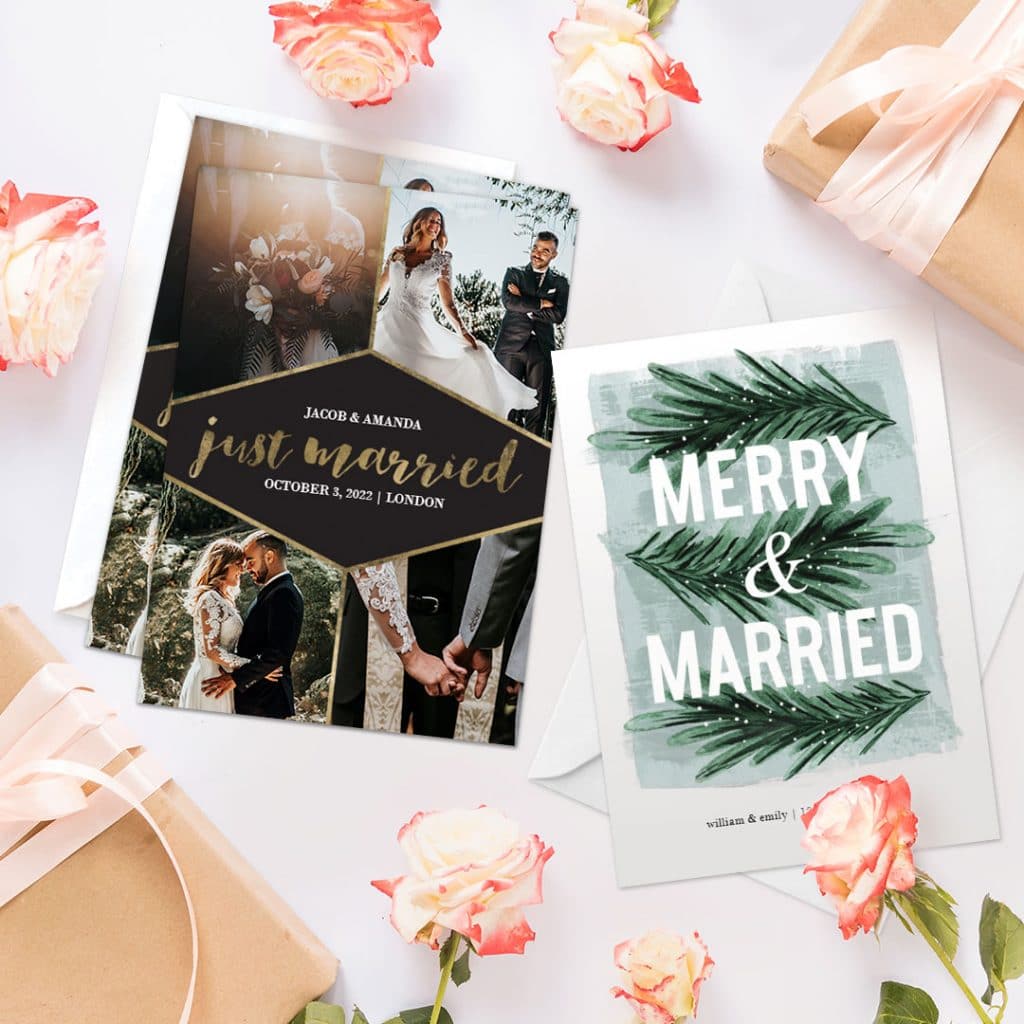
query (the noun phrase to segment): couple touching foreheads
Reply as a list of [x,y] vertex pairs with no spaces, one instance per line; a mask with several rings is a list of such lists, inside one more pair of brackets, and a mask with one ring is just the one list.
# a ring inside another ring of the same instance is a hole
[[[304,599],[288,568],[286,543],[267,531],[256,531],[239,542],[229,538],[217,538],[202,551],[190,578],[184,602],[193,622],[194,658],[181,688],[179,706],[183,708],[283,719],[295,715],[292,661],[303,627]],[[489,676],[480,658],[464,646],[445,661],[422,650],[417,642],[402,597],[394,565],[389,563],[353,570],[351,575],[366,606],[403,665],[404,672],[421,684],[429,695],[463,695],[469,670],[479,667],[477,690],[481,694]],[[243,616],[235,606],[243,572],[261,589]]]
[[[229,538],[216,539],[203,550],[192,573],[184,601],[193,621],[194,658],[182,686],[178,705],[183,708],[276,718],[294,715],[294,695],[290,664],[302,629],[304,600],[288,569],[286,544],[266,531],[253,532],[239,543]],[[261,589],[243,618],[235,606],[243,572]]]

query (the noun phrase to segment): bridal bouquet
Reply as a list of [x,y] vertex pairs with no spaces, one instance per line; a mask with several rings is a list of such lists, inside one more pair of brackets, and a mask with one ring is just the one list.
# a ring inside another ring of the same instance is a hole
[[[821,894],[830,896],[838,910],[840,931],[847,940],[860,931],[876,931],[884,912],[889,911],[909,932],[920,934],[948,972],[981,1022],[992,1024],[1003,1022],[1008,1002],[1007,982],[1024,975],[1024,923],[1004,904],[986,896],[981,909],[979,925],[979,952],[988,987],[977,997],[953,963],[959,946],[959,925],[953,897],[914,864],[912,849],[917,837],[918,820],[911,808],[910,787],[903,776],[889,782],[868,775],[829,792],[802,817],[806,832],[803,843],[811,855],[805,871],[815,873]],[[927,991],[889,980],[882,985],[876,1024],[939,1024],[939,1010]]]
[[243,357],[242,377],[250,378],[315,361],[309,358],[310,337],[315,332],[321,358],[340,354],[334,334],[352,308],[343,298],[356,292],[363,276],[362,248],[330,244],[330,254],[309,238],[303,224],[284,225],[277,234],[261,233],[250,241],[248,249],[236,255],[232,265],[218,264],[211,269],[221,291],[234,295],[236,306],[251,313]]

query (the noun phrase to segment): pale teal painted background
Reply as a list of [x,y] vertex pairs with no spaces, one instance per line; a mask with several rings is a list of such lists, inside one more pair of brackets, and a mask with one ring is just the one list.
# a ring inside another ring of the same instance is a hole
[[[741,621],[722,608],[701,606],[712,625],[704,627],[663,585],[624,557],[656,531],[649,474],[628,472],[641,453],[591,450],[601,469],[609,531],[603,539],[615,564],[615,593],[621,641],[629,676],[625,681],[633,714],[672,706],[653,702],[645,637],[658,632],[673,664],[681,630],[696,629],[699,650],[708,650],[712,627],[725,625],[744,669]],[[869,439],[861,472],[862,503],[884,495],[893,499],[882,522],[922,522],[925,526],[908,394],[896,344],[888,340],[844,348],[824,347],[757,353],[757,359],[773,359],[802,380],[814,376],[813,364],[821,364],[859,396],[897,422]],[[898,566],[891,576],[862,575],[872,589],[863,592],[859,607],[876,607],[901,601],[914,606],[919,618],[924,658],[917,671],[900,674],[899,680],[930,691],[930,696],[893,726],[866,756],[858,756],[853,743],[838,750],[822,768],[862,768],[897,757],[940,751],[955,745],[956,735],[936,618],[936,599],[927,548],[880,550]],[[653,788],[744,785],[782,777],[791,760],[782,753],[757,766],[744,764],[700,784],[694,778],[705,757],[697,758],[695,745],[673,748],[666,744],[671,728],[647,733],[623,733],[623,742],[631,746],[641,786]],[[652,393],[661,388],[645,370],[591,376],[589,394],[595,430],[631,428],[626,412],[633,405],[654,405]],[[698,377],[713,371],[737,380],[749,375],[733,355],[667,365]],[[737,504],[749,494],[741,461],[729,471],[738,483],[727,500]],[[800,611],[772,601],[764,618],[776,624]],[[737,530],[754,525],[757,515],[727,521]],[[725,523],[708,519],[697,527],[716,534]],[[842,474],[830,457],[828,486]],[[802,692],[811,695],[816,684],[805,685]],[[873,631],[881,644],[881,623]],[[783,493],[792,494],[784,480]]]

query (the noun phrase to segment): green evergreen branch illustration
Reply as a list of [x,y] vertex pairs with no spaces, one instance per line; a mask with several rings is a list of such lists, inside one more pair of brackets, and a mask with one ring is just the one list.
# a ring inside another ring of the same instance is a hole
[[784,560],[798,562],[788,580],[796,588],[804,587],[801,593],[780,592],[777,598],[811,615],[822,607],[839,612],[858,607],[857,595],[869,589],[859,574],[894,574],[895,563],[870,548],[909,548],[929,545],[935,538],[924,526],[914,523],[887,524],[876,522],[892,501],[888,498],[877,498],[857,508],[851,507],[847,481],[841,480],[830,492],[831,504],[820,506],[804,520],[808,510],[791,509],[773,520],[771,512],[762,515],[747,536],[739,536],[729,524],[714,536],[685,525],[667,537],[658,531],[626,557],[663,584],[705,625],[710,624],[701,606],[720,604],[742,619],[764,617],[765,599],[749,595],[744,582],[748,569],[763,558],[765,543],[771,534],[782,531],[792,538]]
[[755,766],[784,751],[793,758],[783,778],[790,779],[806,768],[820,766],[846,743],[860,743],[858,754],[866,754],[896,722],[928,696],[928,692],[893,679],[891,686],[871,681],[862,682],[845,692],[834,688],[808,695],[796,689],[761,691],[758,699],[742,693],[674,702],[672,707],[637,715],[626,723],[626,730],[637,732],[680,727],[666,742],[671,746],[698,744],[695,754],[710,757],[697,772],[697,781],[705,781],[748,760]]
[[665,388],[654,393],[654,400],[665,408],[633,407],[626,412],[629,419],[645,428],[634,430],[602,430],[590,435],[589,442],[603,451],[642,451],[642,456],[631,468],[631,472],[641,472],[652,457],[661,458],[680,452],[696,452],[702,460],[711,451],[728,447],[741,451],[747,446],[788,438],[821,438],[836,434],[844,443],[864,430],[872,436],[895,421],[862,400],[820,364],[813,366],[821,380],[804,382],[772,360],[760,361],[737,349],[736,356],[752,375],[746,384],[709,372],[704,380],[659,364],[650,364],[648,370]]

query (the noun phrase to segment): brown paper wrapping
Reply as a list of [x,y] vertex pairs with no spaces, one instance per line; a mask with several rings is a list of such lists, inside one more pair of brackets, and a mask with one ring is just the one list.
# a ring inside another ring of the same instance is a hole
[[[0,910],[0,1021],[21,1024],[129,1024],[177,1024],[191,971],[191,937],[183,895],[164,849],[140,816],[132,812]],[[196,910],[201,959],[191,1024],[285,1024],[309,1001],[328,989],[336,976],[337,960],[210,823],[186,794],[171,780],[144,803],[165,834],[183,869]],[[18,608],[0,607],[0,711],[44,663],[64,660]]]
[[[923,274],[923,279],[1017,346],[1024,349],[1024,173],[1024,116],[1017,117],[961,214]],[[802,98],[848,70],[876,59],[893,47],[906,44],[940,45],[975,5],[974,0],[867,0],[775,129],[764,151],[764,164],[773,173],[814,199],[877,120],[866,106],[852,112],[812,140],[797,112]]]

